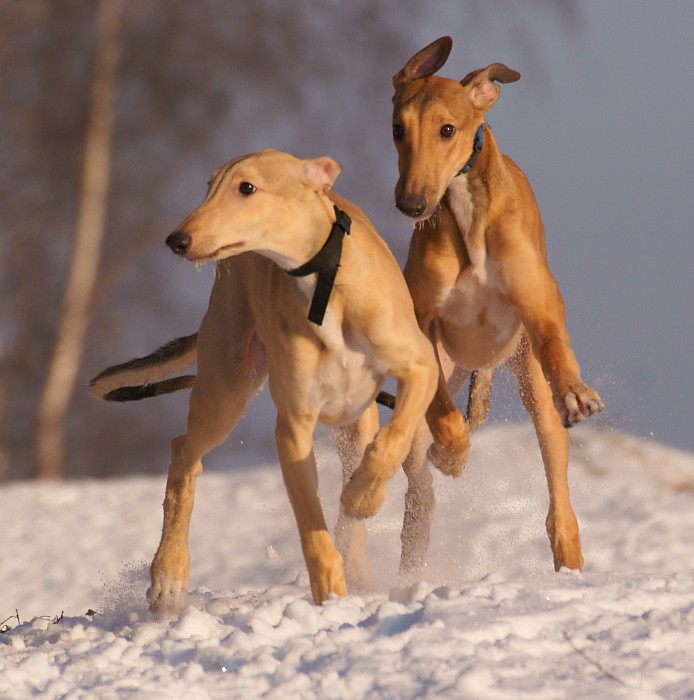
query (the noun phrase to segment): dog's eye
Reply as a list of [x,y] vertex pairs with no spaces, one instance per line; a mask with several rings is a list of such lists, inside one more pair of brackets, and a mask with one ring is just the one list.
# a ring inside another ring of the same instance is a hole
[[446,139],[451,138],[455,134],[456,130],[455,126],[451,124],[444,124],[440,129],[440,135]]
[[250,182],[245,181],[240,184],[239,188],[239,192],[245,196],[251,195],[255,192],[257,188]]
[[402,125],[398,124],[394,124],[392,128],[393,138],[396,140],[401,140],[404,135],[404,129]]

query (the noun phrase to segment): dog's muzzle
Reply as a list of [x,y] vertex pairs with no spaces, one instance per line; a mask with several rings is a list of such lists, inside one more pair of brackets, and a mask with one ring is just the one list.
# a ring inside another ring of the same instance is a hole
[[176,255],[183,256],[187,253],[190,247],[192,240],[190,236],[180,231],[175,231],[168,236],[166,240],[166,244]]
[[396,206],[402,213],[411,218],[420,218],[426,209],[426,202],[424,198],[418,195],[401,195],[396,198]]

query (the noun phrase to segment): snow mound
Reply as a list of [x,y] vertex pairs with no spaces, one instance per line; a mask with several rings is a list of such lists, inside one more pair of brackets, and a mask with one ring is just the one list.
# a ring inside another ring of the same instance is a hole
[[[396,580],[404,478],[395,477],[382,513],[368,523],[373,579],[371,589],[313,606],[296,533],[278,466],[267,464],[248,469],[205,473],[200,479],[191,534],[192,570],[189,604],[177,620],[152,620],[146,609],[147,568],[159,536],[164,477],[52,484],[20,483],[3,486],[6,527],[1,535],[3,566],[0,572],[4,625],[0,640],[0,697],[17,698],[260,698],[470,698],[475,699],[694,698],[694,456],[604,428],[580,428],[572,433],[571,497],[582,527],[586,572],[554,572],[543,524],[548,500],[538,448],[529,425],[489,426],[475,436],[470,463],[459,481],[435,476],[438,502],[427,569],[422,581],[407,586]],[[334,523],[338,506],[339,468],[328,443],[320,447],[321,488],[327,517]]]

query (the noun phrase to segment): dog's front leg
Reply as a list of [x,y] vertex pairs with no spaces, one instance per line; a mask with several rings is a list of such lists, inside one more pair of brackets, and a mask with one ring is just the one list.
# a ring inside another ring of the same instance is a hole
[[582,381],[580,374],[580,370],[568,341],[560,337],[551,337],[540,344],[536,340],[532,343],[540,360],[543,371],[549,382],[552,389],[554,405],[562,420],[562,425],[566,428],[570,428],[590,416],[601,412],[604,407],[602,400],[597,392]]
[[557,283],[547,265],[540,261],[537,252],[527,243],[516,245],[514,265],[507,266],[505,273],[509,299],[516,310],[528,333],[533,351],[552,390],[553,402],[564,427],[569,428],[588,417],[603,410],[604,405],[598,393],[582,381],[579,366],[572,349],[566,325],[564,304]]
[[194,502],[195,480],[202,471],[202,463],[198,460],[188,461],[186,457],[185,444],[185,435],[172,440],[172,459],[167,480],[164,508],[164,518],[161,541],[151,566],[151,586],[147,593],[150,609],[156,614],[168,616],[177,614],[183,607],[188,587],[190,560],[188,544],[188,533]]
[[[451,397],[456,395],[468,377],[468,373],[456,367],[443,348],[439,340],[433,342],[436,353],[439,369],[438,383],[435,395],[426,412],[426,420],[432,435],[433,441],[427,455],[435,467],[448,476],[459,477],[466,463],[469,452],[469,431],[466,421],[453,402]],[[431,334],[435,337],[433,330]]]
[[388,482],[398,468],[402,465],[410,450],[415,432],[435,390],[436,382],[436,367],[433,363],[417,362],[406,369],[393,371],[392,374],[398,379],[395,408],[389,423],[379,431],[366,450],[360,466],[354,473],[352,478],[344,487],[341,500],[345,513],[358,518],[370,517],[378,511],[384,501]]
[[[342,558],[334,546],[326,525],[319,497],[317,470],[313,448],[313,434],[317,420],[278,414],[275,434],[277,451],[285,484],[298,527],[302,549],[309,576],[314,603],[320,604],[329,598],[330,594],[343,595],[347,594]],[[299,411],[289,411],[296,416]]]

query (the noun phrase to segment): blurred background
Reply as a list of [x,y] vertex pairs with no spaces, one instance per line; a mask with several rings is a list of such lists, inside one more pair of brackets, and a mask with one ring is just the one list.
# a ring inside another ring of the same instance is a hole
[[[252,0],[0,0],[0,478],[110,476],[167,470],[169,440],[185,428],[187,392],[124,406],[95,401],[86,394],[87,381],[106,366],[145,354],[174,337],[195,332],[205,309],[215,270],[176,259],[163,244],[168,233],[202,199],[210,172],[234,156],[270,147],[302,156],[331,155],[345,166],[335,190],[362,206],[403,264],[412,227],[392,204],[397,172],[390,132],[391,78],[417,50],[444,33],[454,37],[453,53],[441,74],[457,78],[498,60],[521,72],[521,82],[507,86],[487,117],[500,145],[528,174],[543,212],[550,263],[566,301],[570,334],[586,381],[599,389],[608,408],[598,422],[651,439],[694,450],[694,378],[688,362],[693,329],[694,276],[691,272],[694,165],[691,137],[694,5],[690,0],[653,3],[640,0],[353,0]],[[232,467],[273,452],[274,410],[266,393],[257,399],[229,440],[211,455],[206,466]],[[492,420],[525,420],[510,380],[502,372],[492,394]]]

